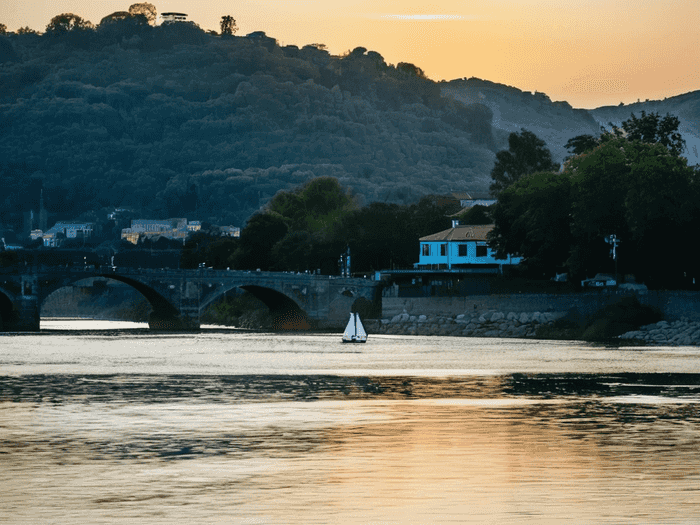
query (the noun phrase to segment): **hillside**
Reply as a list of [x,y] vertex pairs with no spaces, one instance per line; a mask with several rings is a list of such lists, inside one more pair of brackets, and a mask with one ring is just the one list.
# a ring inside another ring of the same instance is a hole
[[591,115],[602,125],[608,126],[610,122],[617,125],[629,118],[631,113],[639,116],[643,110],[648,113],[655,112],[661,115],[671,114],[679,118],[681,123],[679,129],[686,143],[686,152],[684,153],[690,164],[700,164],[700,90],[681,95],[660,100],[650,100],[627,105],[601,107],[590,111]]
[[364,202],[379,201],[409,203],[423,195],[469,189],[485,190],[497,146],[492,135],[490,110],[480,104],[463,105],[440,96],[438,87],[411,64],[387,65],[379,54],[360,48],[340,58],[314,46],[280,48],[272,38],[221,37],[204,33],[192,23],[162,25],[89,32],[78,40],[63,36],[11,35],[3,40],[12,47],[0,69],[0,110],[4,124],[0,129],[1,185],[6,191],[0,204],[6,222],[34,204],[40,179],[49,212],[57,218],[71,218],[116,206],[137,209],[145,217],[185,216],[221,224],[241,224],[281,189],[288,189],[316,176],[334,175]]
[[602,123],[621,121],[642,110],[676,114],[680,118],[691,162],[698,162],[700,91],[660,101],[591,110],[574,109],[567,102],[552,102],[545,94],[524,92],[508,86],[474,78],[435,83],[413,64],[388,65],[379,53],[360,48],[336,57],[316,45],[280,47],[275,40],[259,33],[248,37],[222,37],[204,32],[193,23],[175,23],[154,27],[126,21],[101,24],[94,30],[57,35],[9,34],[0,40],[0,226],[21,227],[22,213],[37,207],[41,187],[51,219],[96,219],[115,207],[129,208],[145,218],[183,217],[240,226],[280,189],[289,189],[317,176],[333,175],[364,204],[375,201],[409,203],[426,194],[443,194],[459,190],[486,191],[496,152],[506,147],[508,133],[526,128],[545,140],[558,163],[566,156],[565,142],[578,134],[597,134]]
[[475,78],[469,78],[440,83],[442,94],[466,104],[477,103],[487,106],[493,114],[492,124],[496,141],[502,142],[504,134],[526,128],[544,140],[556,161],[561,162],[569,153],[564,146],[570,138],[583,134],[599,135],[601,125],[609,128],[609,123],[619,125],[633,113],[638,116],[644,111],[648,113],[656,112],[662,115],[671,114],[677,116],[681,122],[680,130],[687,145],[686,157],[691,165],[700,162],[698,155],[700,147],[700,91],[690,93],[658,101],[648,101],[625,105],[603,107],[591,110],[574,109],[565,101],[552,102],[546,94],[525,92],[513,87]]
[[564,146],[570,138],[583,134],[597,134],[599,126],[593,117],[585,110],[572,108],[567,102],[552,102],[546,94],[525,92],[515,88],[475,78],[469,78],[440,83],[442,94],[466,104],[477,103],[487,106],[493,114],[492,124],[495,136],[502,140],[510,133],[525,128],[534,133],[546,142],[556,162],[561,162],[568,153]]

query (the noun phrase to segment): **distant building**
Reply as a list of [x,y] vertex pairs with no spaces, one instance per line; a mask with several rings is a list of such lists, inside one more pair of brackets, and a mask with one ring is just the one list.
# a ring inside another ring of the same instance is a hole
[[496,203],[496,199],[493,199],[488,193],[476,192],[453,192],[447,195],[439,196],[436,201],[438,205],[452,205],[461,207],[462,208],[470,208],[475,205],[490,206]]
[[459,201],[462,208],[470,208],[476,205],[486,206],[490,206],[498,202],[487,193],[474,193],[471,192],[460,195]]
[[161,23],[176,22],[183,22],[187,21],[187,14],[183,13],[171,12],[166,12],[161,14]]
[[198,220],[189,222],[184,218],[172,218],[164,220],[148,220],[140,219],[131,221],[131,227],[123,229],[121,233],[121,239],[126,240],[134,244],[138,243],[139,239],[143,237],[147,238],[164,237],[169,239],[180,240],[184,243],[189,233],[201,230],[201,224]]
[[237,238],[240,237],[240,231],[241,233],[240,227],[230,226],[221,226],[220,229],[220,235],[222,236],[229,237],[233,237]]
[[94,223],[77,223],[65,222],[59,221],[42,235],[43,243],[45,247],[60,247],[64,240],[69,239],[84,239],[92,237],[94,230]]

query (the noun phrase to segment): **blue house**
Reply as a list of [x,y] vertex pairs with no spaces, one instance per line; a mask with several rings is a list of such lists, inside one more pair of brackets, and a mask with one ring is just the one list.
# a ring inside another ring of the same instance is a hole
[[518,265],[523,258],[508,256],[504,259],[497,259],[495,251],[488,246],[487,234],[493,229],[494,225],[475,226],[461,225],[455,220],[452,228],[419,239],[420,245],[419,262],[413,266],[417,269],[430,269],[434,270],[455,269],[470,269],[478,271],[501,271],[504,265]]

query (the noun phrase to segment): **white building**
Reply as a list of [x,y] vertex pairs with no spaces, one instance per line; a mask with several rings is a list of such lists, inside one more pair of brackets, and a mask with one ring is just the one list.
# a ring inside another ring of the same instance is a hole
[[92,237],[94,230],[94,223],[72,223],[59,221],[51,228],[44,233],[42,237],[44,246],[47,247],[59,247],[65,239],[84,239]]
[[131,221],[131,227],[123,229],[121,233],[121,239],[137,244],[141,237],[149,237],[154,238],[160,236],[170,239],[180,240],[184,243],[189,233],[201,229],[201,223],[198,221],[192,221],[188,224],[187,218],[172,218],[163,220],[146,220],[140,219]]
[[241,233],[240,227],[230,226],[221,226],[220,229],[220,235],[222,236],[229,237],[233,237],[237,238],[240,237],[240,231]]
[[161,23],[176,22],[183,22],[187,21],[187,14],[183,13],[171,12],[166,12],[161,14]]

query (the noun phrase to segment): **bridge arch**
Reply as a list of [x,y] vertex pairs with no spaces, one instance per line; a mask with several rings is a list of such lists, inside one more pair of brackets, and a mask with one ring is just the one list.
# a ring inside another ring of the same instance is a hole
[[278,329],[308,329],[311,325],[308,314],[297,301],[285,294],[273,288],[259,285],[243,283],[219,288],[216,292],[212,294],[203,301],[201,305],[202,311],[234,289],[240,289],[248,292],[262,302],[269,309],[272,320],[273,328]]
[[43,282],[38,306],[40,311],[47,298],[61,288],[73,286],[81,281],[98,278],[112,280],[124,283],[139,292],[152,308],[149,318],[149,326],[153,328],[163,328],[168,329],[177,328],[172,324],[177,324],[180,313],[177,307],[156,290],[139,280],[117,274],[97,273],[88,276],[80,274],[53,281],[47,280]]

